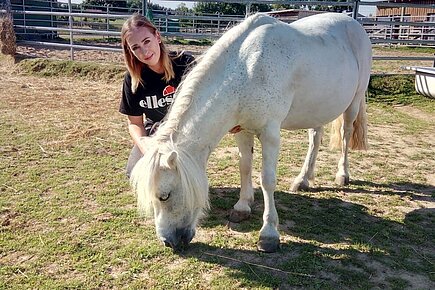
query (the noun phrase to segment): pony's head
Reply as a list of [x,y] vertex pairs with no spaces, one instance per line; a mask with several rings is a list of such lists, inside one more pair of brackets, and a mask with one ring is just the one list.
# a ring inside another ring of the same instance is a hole
[[175,250],[191,241],[195,234],[195,229],[198,221],[208,207],[208,184],[205,169],[200,167],[194,158],[177,149],[171,141],[162,143],[151,137],[145,139],[147,151],[134,168],[130,179],[137,196],[139,213],[154,214],[157,235],[162,242]]

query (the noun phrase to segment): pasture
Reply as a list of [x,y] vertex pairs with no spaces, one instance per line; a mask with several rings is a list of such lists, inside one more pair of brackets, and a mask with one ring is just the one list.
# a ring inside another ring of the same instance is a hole
[[180,253],[173,253],[156,239],[153,222],[139,217],[136,211],[136,202],[124,173],[124,168],[131,144],[124,117],[117,112],[121,80],[118,72],[106,73],[107,68],[93,68],[93,78],[69,77],[52,71],[50,77],[23,73],[24,64],[15,64],[1,58],[0,70],[0,288],[21,289],[118,289],[295,289],[430,289],[435,287],[435,148],[435,102],[413,93],[412,79],[404,77],[372,78],[368,108],[370,149],[364,152],[354,151],[350,152],[351,186],[339,188],[333,183],[339,153],[327,150],[328,129],[319,153],[315,189],[309,192],[290,193],[289,186],[300,169],[307,150],[307,131],[282,132],[282,145],[278,167],[278,184],[275,196],[280,222],[281,248],[277,253],[265,254],[255,251],[262,220],[262,194],[258,188],[260,167],[258,141],[255,149],[254,180],[257,186],[253,216],[241,224],[228,223],[227,216],[238,195],[239,182],[237,149],[231,134],[225,137],[210,158],[208,169],[212,207],[188,249]]

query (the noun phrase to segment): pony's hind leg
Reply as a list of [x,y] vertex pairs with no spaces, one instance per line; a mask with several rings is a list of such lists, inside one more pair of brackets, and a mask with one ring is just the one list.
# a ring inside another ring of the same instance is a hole
[[349,166],[348,155],[350,138],[352,131],[352,121],[348,118],[345,117],[346,113],[343,114],[344,119],[342,125],[340,129],[342,138],[341,147],[341,157],[338,164],[338,170],[336,174],[335,182],[337,185],[344,186],[349,184]]
[[238,202],[234,205],[234,209],[230,212],[229,221],[238,223],[242,221],[248,219],[251,213],[251,206],[254,201],[254,195],[252,183],[252,170],[253,150],[254,142],[253,135],[246,132],[242,131],[234,135],[239,149],[239,153],[240,157],[239,162],[239,166],[241,182],[240,196]]
[[[341,186],[348,185],[349,183],[349,165],[348,154],[351,143],[351,139],[354,128],[354,122],[357,123],[357,117],[360,118],[365,115],[365,106],[364,95],[360,95],[359,99],[357,94],[357,96],[345,112],[334,122],[336,125],[341,123],[341,126],[339,130],[341,137],[341,157],[338,164],[338,170],[336,174],[335,183]],[[351,144],[357,146],[357,144]]]
[[293,193],[300,190],[308,190],[311,182],[311,186],[314,182],[314,173],[316,160],[323,133],[323,126],[315,128],[308,130],[309,139],[309,143],[308,150],[303,166],[299,175],[295,179],[290,189]]
[[263,225],[260,231],[260,235],[257,247],[258,250],[264,252],[274,252],[278,250],[280,241],[279,238],[279,234],[277,229],[278,225],[278,215],[275,207],[274,194],[276,186],[276,169],[278,160],[280,141],[280,124],[271,121],[259,136],[262,147],[262,166],[261,183],[264,200]]

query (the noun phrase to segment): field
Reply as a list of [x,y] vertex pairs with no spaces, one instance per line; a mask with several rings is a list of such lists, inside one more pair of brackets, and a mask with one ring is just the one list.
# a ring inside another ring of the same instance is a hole
[[350,154],[351,186],[337,188],[333,182],[339,154],[327,149],[328,129],[319,154],[316,187],[310,192],[292,193],[288,189],[301,166],[307,150],[307,135],[305,131],[282,132],[282,146],[278,168],[278,186],[275,196],[280,219],[281,249],[272,255],[256,252],[256,243],[262,222],[262,196],[259,187],[260,158],[258,141],[255,150],[254,181],[256,185],[256,201],[252,218],[240,224],[229,223],[226,217],[237,199],[239,185],[237,148],[231,135],[225,137],[210,158],[208,169],[211,197],[211,208],[188,249],[180,253],[174,253],[159,242],[155,235],[153,221],[138,217],[136,203],[123,169],[131,147],[124,117],[117,112],[119,99],[122,69],[101,65],[31,60],[15,64],[1,57],[0,67],[0,289],[278,289],[435,289],[435,148],[435,101],[414,94],[412,77],[373,77],[369,92],[369,150]]

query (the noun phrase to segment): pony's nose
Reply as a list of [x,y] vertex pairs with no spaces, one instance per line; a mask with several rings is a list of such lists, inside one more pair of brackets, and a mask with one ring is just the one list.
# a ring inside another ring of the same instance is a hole
[[195,231],[187,228],[182,228],[184,229],[176,229],[172,235],[166,237],[162,237],[161,239],[165,246],[171,248],[175,251],[179,250],[187,246],[193,238],[195,234]]
[[164,245],[167,247],[173,248],[176,246],[168,240],[163,240]]
[[174,250],[178,250],[179,246],[179,241],[171,237],[162,237],[161,240],[164,244],[165,246],[173,249]]
[[182,246],[186,246],[190,243],[193,238],[195,234],[195,230],[193,230],[189,228],[184,228],[182,229],[177,229],[176,232],[177,239],[184,245]]

